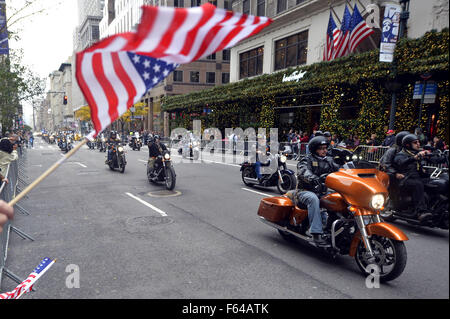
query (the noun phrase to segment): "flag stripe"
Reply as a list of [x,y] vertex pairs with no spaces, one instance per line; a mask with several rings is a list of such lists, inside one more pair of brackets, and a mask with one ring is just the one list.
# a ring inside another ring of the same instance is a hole
[[118,108],[118,113],[122,113],[126,112],[127,108],[126,106],[132,104],[133,102],[133,97],[137,95],[136,89],[132,82],[130,78],[124,69],[118,54],[119,53],[116,52],[112,53],[112,62],[114,66],[115,71],[117,75],[123,83],[126,90],[128,99],[126,103],[125,107],[123,110],[121,103]]
[[105,75],[105,71],[103,67],[103,53],[94,53],[92,60],[93,70],[98,82],[105,93],[109,104],[108,111],[110,118],[114,118],[117,116],[117,112],[118,98],[113,88]]

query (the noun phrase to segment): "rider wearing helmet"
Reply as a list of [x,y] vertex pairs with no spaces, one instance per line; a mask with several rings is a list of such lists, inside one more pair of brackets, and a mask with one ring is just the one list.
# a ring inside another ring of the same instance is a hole
[[121,141],[118,138],[117,134],[115,131],[111,131],[108,139],[106,142],[106,146],[108,149],[107,155],[107,159],[106,164],[110,163],[112,159],[112,151],[111,146],[115,144],[117,144]]
[[297,166],[298,170],[298,177],[299,185],[303,190],[288,192],[287,196],[293,199],[295,195],[297,201],[307,206],[310,225],[310,232],[314,240],[319,247],[327,244],[326,240],[322,237],[323,231],[323,223],[326,219],[326,216],[322,216],[320,210],[320,203],[319,198],[327,188],[323,185],[326,175],[339,170],[339,165],[334,162],[332,157],[327,156],[329,142],[327,138],[323,136],[315,136],[308,144],[310,153],[300,160]]
[[149,140],[148,144],[149,152],[149,156],[148,163],[149,171],[153,171],[155,163],[159,156],[163,154],[163,151],[167,150],[166,146],[160,142],[160,136],[158,135],[153,135]]
[[414,205],[416,209],[414,213],[418,216],[419,221],[423,221],[432,217],[432,214],[427,211],[424,194],[424,185],[430,177],[426,172],[422,164],[422,160],[428,152],[420,149],[420,144],[419,137],[414,134],[407,134],[402,140],[402,150],[394,156],[394,167],[398,173],[404,176],[399,183],[399,187],[408,189],[411,193]]

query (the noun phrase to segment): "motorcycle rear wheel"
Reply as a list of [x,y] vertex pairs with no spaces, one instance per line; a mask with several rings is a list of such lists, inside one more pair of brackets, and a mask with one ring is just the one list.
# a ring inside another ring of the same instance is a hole
[[244,177],[255,178],[256,178],[256,174],[254,174],[254,172],[251,167],[247,167],[243,169],[242,174],[242,180],[245,185],[250,187],[254,185],[253,183],[250,183],[245,180]]
[[393,280],[400,276],[406,267],[407,259],[407,254],[405,244],[401,241],[391,239],[384,237],[373,235],[370,239],[370,243],[375,256],[375,262],[369,262],[366,257],[367,253],[362,239],[359,243],[355,256],[356,263],[364,275],[374,275],[373,269],[368,269],[368,266],[373,265],[378,266],[379,274],[378,272],[380,282],[385,282]]

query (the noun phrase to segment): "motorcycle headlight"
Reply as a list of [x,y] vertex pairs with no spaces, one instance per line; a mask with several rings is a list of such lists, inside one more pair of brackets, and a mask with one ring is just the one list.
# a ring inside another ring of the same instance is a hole
[[165,160],[169,160],[170,158],[170,156],[167,152],[164,156]]
[[352,157],[352,161],[357,161],[358,160],[358,156],[357,155],[353,155]]
[[350,159],[350,157],[348,156],[346,156],[346,160],[349,161]]
[[119,147],[118,150],[119,152],[123,152],[123,147]]
[[281,155],[280,157],[280,161],[283,163],[285,163],[287,159],[288,158],[284,155]]
[[382,206],[383,208],[385,202],[385,198],[384,195],[380,194],[377,194],[373,196],[371,200],[371,207],[378,210],[378,209],[382,209]]

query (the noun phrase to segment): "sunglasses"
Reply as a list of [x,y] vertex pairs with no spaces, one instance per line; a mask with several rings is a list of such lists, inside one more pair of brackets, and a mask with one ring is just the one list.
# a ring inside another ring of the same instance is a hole
[[413,140],[412,144],[420,144],[420,141],[418,140],[414,141]]

